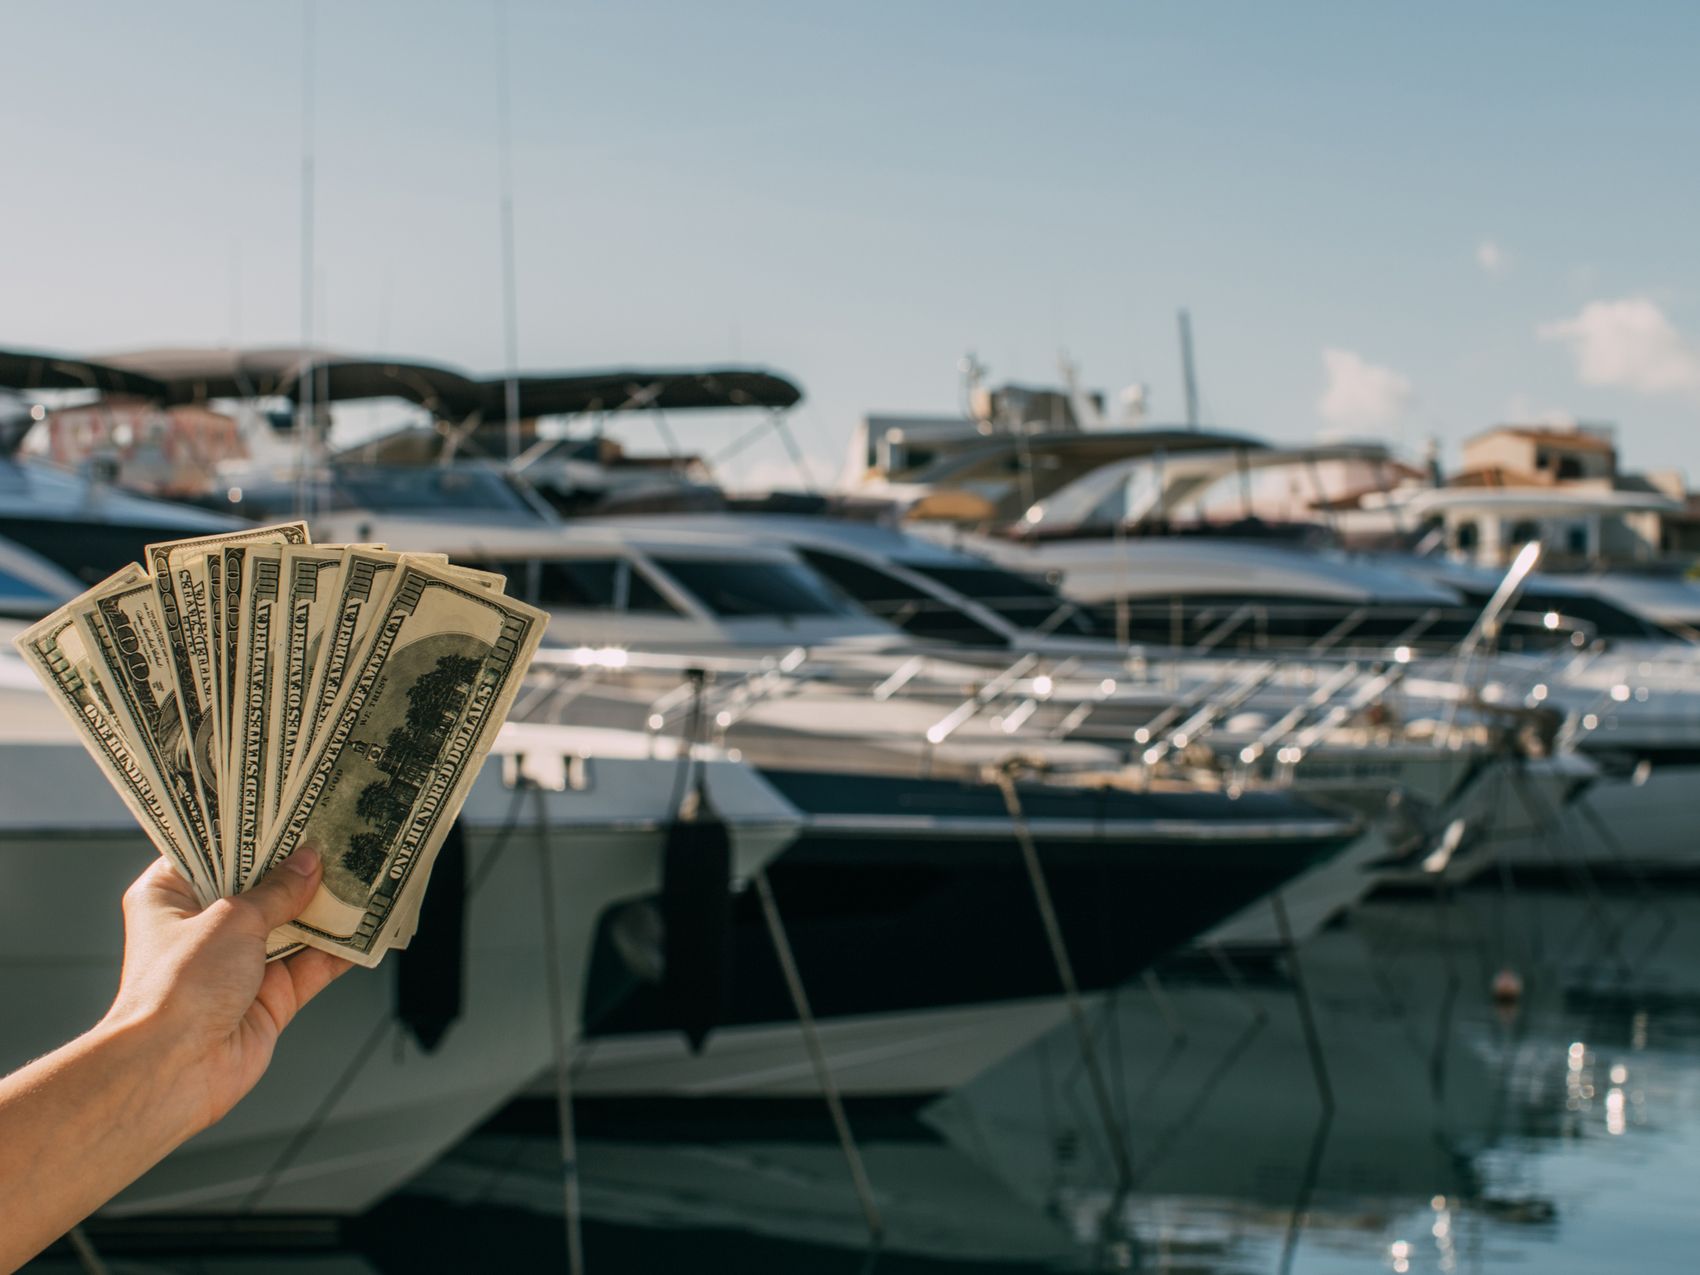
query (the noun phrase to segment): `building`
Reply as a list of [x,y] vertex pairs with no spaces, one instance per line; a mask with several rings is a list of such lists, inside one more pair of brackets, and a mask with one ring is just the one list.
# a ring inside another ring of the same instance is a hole
[[1608,490],[1615,486],[1619,471],[1614,429],[1605,425],[1541,426],[1504,424],[1467,439],[1463,446],[1463,470],[1451,478],[1450,486],[1519,487],[1594,484]]
[[1443,490],[1421,494],[1416,502],[1431,523],[1443,528],[1448,549],[1457,557],[1495,565],[1507,563],[1523,543],[1540,540],[1549,566],[1651,565],[1692,551],[1697,541],[1685,485],[1678,473],[1625,474],[1619,468],[1615,429],[1598,423],[1563,426],[1502,424],[1466,440],[1463,447],[1463,468],[1449,478]]

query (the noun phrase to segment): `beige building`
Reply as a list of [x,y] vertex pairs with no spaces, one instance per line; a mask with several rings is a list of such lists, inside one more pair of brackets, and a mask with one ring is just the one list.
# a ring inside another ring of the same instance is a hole
[[1431,497],[1434,515],[1444,524],[1448,547],[1457,555],[1495,564],[1509,560],[1518,545],[1534,538],[1544,542],[1550,565],[1652,564],[1661,560],[1691,558],[1700,551],[1700,511],[1678,471],[1624,474],[1619,469],[1614,429],[1596,424],[1564,426],[1506,424],[1483,432],[1463,443],[1463,469],[1446,480],[1446,495]]
[[1608,489],[1614,486],[1618,471],[1614,432],[1609,426],[1579,425],[1569,427],[1501,425],[1468,439],[1463,446],[1463,470],[1453,477],[1449,485],[1515,487],[1592,484]]

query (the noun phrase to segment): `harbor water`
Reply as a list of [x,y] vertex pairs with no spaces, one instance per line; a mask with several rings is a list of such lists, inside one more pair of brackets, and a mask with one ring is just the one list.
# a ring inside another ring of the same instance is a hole
[[[1067,1022],[945,1095],[854,1100],[848,1114],[883,1235],[876,1246],[824,1104],[812,1099],[578,1101],[576,1126],[586,1270],[897,1272],[1134,1270],[1222,1275],[1257,1272],[1689,1271],[1693,1265],[1690,1201],[1700,1150],[1700,891],[1580,881],[1537,889],[1491,879],[1448,894],[1371,899],[1287,958],[1225,964],[1199,956],[1166,962],[1158,974],[1087,1001],[1093,1049],[1108,1081],[1108,1109],[1095,1101],[1080,1036]],[[193,1227],[96,1220],[88,1235],[115,1271],[359,1271],[566,1269],[562,1156],[550,1100],[526,1099],[511,1107],[366,1216],[339,1224],[270,1219],[212,1241]],[[85,1269],[63,1248],[27,1269],[43,1272]],[[1118,1141],[1132,1172],[1118,1181]]]

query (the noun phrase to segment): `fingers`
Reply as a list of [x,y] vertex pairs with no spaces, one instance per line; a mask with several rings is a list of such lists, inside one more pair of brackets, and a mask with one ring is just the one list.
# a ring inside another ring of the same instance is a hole
[[257,885],[237,897],[244,906],[240,912],[261,936],[298,917],[312,899],[322,875],[322,867],[319,856],[313,848],[303,847],[274,869]]
[[135,909],[154,910],[165,909],[184,914],[194,913],[200,906],[193,889],[176,868],[165,858],[157,857],[126,890],[123,901],[126,912],[131,914]]

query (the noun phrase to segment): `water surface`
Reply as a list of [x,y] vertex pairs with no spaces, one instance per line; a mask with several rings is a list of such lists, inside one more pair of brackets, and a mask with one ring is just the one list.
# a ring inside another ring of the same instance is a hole
[[[1505,890],[1493,884],[1453,895],[1371,902],[1303,948],[1297,984],[1281,961],[1221,968],[1202,960],[1166,967],[1156,990],[1139,982],[1091,1005],[1096,1055],[1108,1079],[1108,1109],[1095,1102],[1078,1035],[1067,1025],[992,1066],[965,1088],[928,1102],[855,1103],[850,1111],[885,1234],[876,1251],[824,1109],[817,1104],[581,1103],[580,1144],[587,1271],[898,1272],[1132,1270],[1217,1275],[1262,1272],[1690,1271],[1695,1268],[1700,1147],[1700,892]],[[558,1142],[535,1110],[516,1110],[479,1133],[324,1249],[312,1253],[127,1257],[123,1269],[359,1271],[565,1269]],[[1514,1005],[1492,995],[1502,970],[1523,982]],[[1118,1142],[1131,1174],[1118,1180]]]

